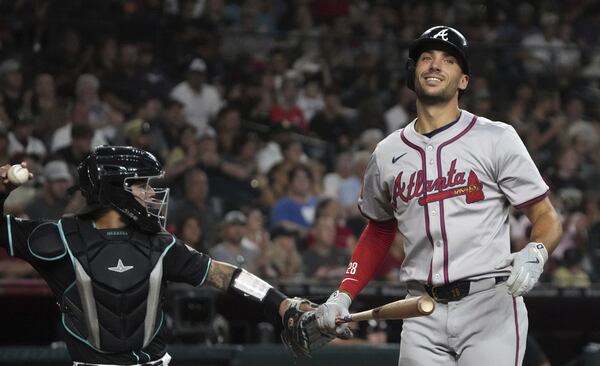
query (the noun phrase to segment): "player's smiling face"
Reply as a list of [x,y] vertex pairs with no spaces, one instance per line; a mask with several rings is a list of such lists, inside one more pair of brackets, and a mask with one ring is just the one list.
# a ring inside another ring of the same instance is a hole
[[463,74],[463,72],[456,57],[442,50],[428,50],[421,53],[417,61],[416,68],[416,75],[415,90],[419,98],[423,103],[430,104],[434,104],[446,102],[455,96],[458,90],[462,90],[466,89],[469,79],[468,75]]

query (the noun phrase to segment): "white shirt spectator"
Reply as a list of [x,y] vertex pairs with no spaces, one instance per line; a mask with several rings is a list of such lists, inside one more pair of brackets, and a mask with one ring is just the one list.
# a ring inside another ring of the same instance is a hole
[[30,136],[27,139],[26,144],[21,143],[15,136],[13,132],[8,132],[8,154],[11,156],[15,154],[22,153],[29,155],[34,155],[42,157],[45,157],[47,152],[46,148],[42,141],[34,137]]
[[397,104],[385,112],[384,117],[386,126],[387,134],[389,134],[406,125],[411,121],[409,116],[405,109],[402,105]]
[[171,92],[170,96],[184,105],[184,113],[189,123],[195,126],[199,135],[201,135],[208,125],[210,119],[215,116],[222,106],[223,102],[216,88],[207,84],[203,84],[199,93],[191,88],[187,81],[180,82]]
[[298,98],[297,105],[302,111],[306,121],[309,123],[316,113],[324,109],[325,104],[324,103],[323,97],[320,93],[317,97],[308,97],[305,93],[301,93]]
[[273,141],[270,141],[257,153],[256,160],[259,172],[265,174],[276,164],[283,160],[283,156],[282,154],[280,145]]
[[[53,153],[64,147],[70,145],[72,141],[71,136],[71,131],[72,123],[69,123],[55,130],[55,131],[52,137],[51,146],[51,152]],[[106,138],[101,131],[96,130],[92,139],[92,147],[109,144]]]

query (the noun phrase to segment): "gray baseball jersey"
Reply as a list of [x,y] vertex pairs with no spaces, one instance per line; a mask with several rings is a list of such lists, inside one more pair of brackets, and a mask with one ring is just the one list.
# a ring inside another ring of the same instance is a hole
[[384,221],[395,218],[404,240],[405,258],[401,268],[401,279],[408,283],[409,297],[426,294],[423,285],[441,286],[459,281],[469,281],[469,295],[457,301],[438,304],[432,316],[405,319],[403,326],[399,365],[443,365],[474,366],[483,364],[498,366],[521,365],[528,328],[527,312],[522,298],[513,298],[496,279],[510,274],[510,268],[495,269],[496,265],[510,253],[509,220],[509,205],[520,208],[541,200],[548,194],[548,188],[515,130],[507,124],[493,121],[463,111],[455,124],[429,138],[415,131],[415,121],[390,135],[380,142],[372,155],[366,171],[359,207],[364,215],[373,220]]
[[406,256],[401,268],[401,279],[406,282],[412,281],[440,285],[464,279],[477,279],[509,273],[508,269],[498,271],[493,267],[510,253],[509,222],[509,204],[519,208],[543,199],[548,193],[548,188],[514,128],[504,123],[496,122],[462,111],[458,121],[451,127],[429,138],[415,131],[415,121],[390,135],[380,142],[371,157],[366,172],[359,206],[362,213],[372,220],[383,221],[396,218],[399,231],[404,237]]

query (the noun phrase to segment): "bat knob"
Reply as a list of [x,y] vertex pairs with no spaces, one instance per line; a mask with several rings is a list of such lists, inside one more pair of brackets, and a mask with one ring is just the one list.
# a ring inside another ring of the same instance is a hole
[[435,308],[435,303],[433,299],[431,297],[427,296],[423,296],[418,300],[417,305],[418,309],[420,313],[424,315],[428,315],[432,313]]

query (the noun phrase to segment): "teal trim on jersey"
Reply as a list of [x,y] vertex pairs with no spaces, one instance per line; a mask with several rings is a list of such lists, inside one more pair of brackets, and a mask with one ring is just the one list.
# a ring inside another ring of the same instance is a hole
[[198,287],[204,285],[205,282],[207,278],[210,268],[210,267],[212,263],[212,258],[209,257],[209,261],[208,263],[206,272],[201,282],[197,285]]
[[27,247],[29,252],[35,257],[42,260],[49,261],[53,261],[63,257],[68,253],[65,247],[65,251],[61,254],[57,256],[48,258],[47,257],[43,257],[36,254],[31,250],[30,243],[30,239],[34,232],[40,227],[44,225],[48,225],[48,224],[57,226],[56,225],[56,224],[49,222],[51,223],[43,223],[35,227],[30,234],[28,239],[27,240]]
[[[79,336],[68,327],[65,322],[65,315],[63,312],[62,318],[62,322],[63,326],[67,331],[69,333],[75,338],[87,345],[94,350],[101,353],[110,353],[101,350],[93,346],[88,340],[83,338]],[[61,221],[60,219],[57,224],[58,230],[59,228],[59,233],[65,247],[66,252],[68,253],[72,263],[74,271],[76,271],[75,264],[75,259],[68,245],[64,232]],[[76,280],[65,290],[65,294],[69,289],[76,284]]]
[[14,257],[14,253],[12,237],[11,218],[11,216],[7,214],[6,216],[7,224],[7,231],[9,247],[9,255],[12,257]]
[[165,312],[161,311],[161,319],[160,323],[155,332],[152,336],[151,340],[155,338],[156,334],[157,335],[163,324],[164,318],[164,313]]
[[139,356],[137,355],[136,354],[133,350],[132,353],[136,360],[136,363],[139,363]]
[[[87,340],[83,338],[78,335],[67,326],[65,320],[65,314],[63,313],[61,317],[61,322],[65,330],[72,336],[88,346],[94,350],[98,352],[106,354],[110,352],[105,352],[95,347]],[[63,295],[67,293],[72,287],[76,285],[76,281],[75,281],[70,285],[68,286]]]
[[139,352],[144,355],[148,358],[148,362],[152,361],[151,360],[151,359],[150,355],[146,353],[141,350]]
[[75,271],[75,259],[68,245],[68,243],[64,234],[64,230],[63,229],[61,220],[59,220],[57,224],[57,226],[59,230],[59,234],[60,236],[66,251],[68,253],[74,268]]

